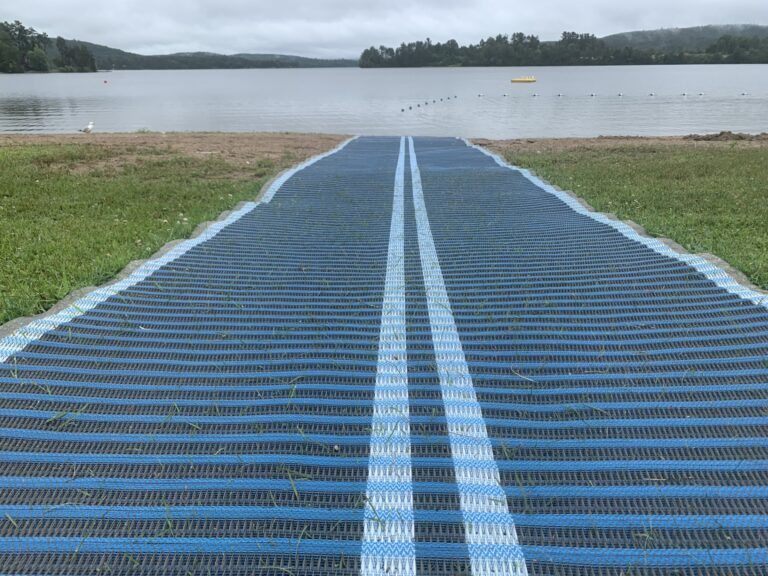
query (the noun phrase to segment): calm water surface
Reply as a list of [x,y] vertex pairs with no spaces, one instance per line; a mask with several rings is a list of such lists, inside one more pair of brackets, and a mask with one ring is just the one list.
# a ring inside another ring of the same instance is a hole
[[[673,135],[724,130],[751,132],[768,131],[768,65],[526,68],[327,69],[164,71],[129,71],[93,74],[0,75],[0,132],[73,132],[93,120],[98,131],[288,131],[386,135],[395,134],[467,136],[496,138],[619,135]],[[512,85],[510,78],[531,74],[537,76],[537,84]]]

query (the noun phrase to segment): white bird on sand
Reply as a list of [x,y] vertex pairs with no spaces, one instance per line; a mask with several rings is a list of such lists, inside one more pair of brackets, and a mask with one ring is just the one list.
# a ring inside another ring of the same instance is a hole
[[86,127],[79,130],[81,132],[86,133],[88,134],[92,132],[94,127],[94,122],[90,121]]

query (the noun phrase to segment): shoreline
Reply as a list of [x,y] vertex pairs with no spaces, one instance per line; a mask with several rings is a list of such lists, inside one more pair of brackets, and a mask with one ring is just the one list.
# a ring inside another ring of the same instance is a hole
[[0,148],[29,145],[86,145],[131,147],[154,146],[165,146],[172,152],[185,154],[198,158],[215,158],[238,164],[261,160],[281,161],[286,159],[286,151],[298,162],[317,153],[327,147],[331,148],[348,137],[344,135],[316,133],[272,132],[250,132],[246,133],[218,132],[110,132],[46,134],[22,133],[0,133]]
[[[257,152],[272,157],[278,155],[281,146],[288,142],[306,141],[308,149],[316,149],[316,145],[349,138],[348,134],[297,132],[97,132],[89,134],[73,133],[0,133],[0,147],[31,144],[152,145],[165,144],[180,152],[202,155],[219,154],[231,160],[242,160],[245,154]],[[717,133],[693,134],[673,136],[646,136],[622,135],[583,137],[518,137],[506,139],[479,137],[468,137],[472,142],[498,152],[562,151],[584,146],[604,148],[620,146],[647,145],[731,146],[735,144],[753,147],[768,146],[768,133],[738,133],[724,131]],[[257,150],[251,150],[257,144]]]
[[729,147],[736,145],[748,147],[768,147],[768,132],[749,134],[724,131],[719,133],[699,134],[692,134],[681,136],[614,136],[547,138],[522,138],[504,139],[470,138],[472,142],[502,155],[506,153],[518,153],[561,152],[584,147],[593,149],[643,145],[654,146]]

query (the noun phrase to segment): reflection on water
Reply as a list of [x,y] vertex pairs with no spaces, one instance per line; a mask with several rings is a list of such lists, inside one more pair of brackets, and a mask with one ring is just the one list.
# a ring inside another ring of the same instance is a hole
[[[584,68],[476,68],[369,70],[351,69],[279,70],[141,71],[86,74],[0,75],[0,132],[72,132],[94,120],[97,131],[287,131],[371,134],[397,134],[479,136],[496,138],[619,135],[666,135],[725,130],[752,132],[768,131],[768,65],[737,66],[596,67]],[[535,74],[539,82],[529,85],[511,85],[510,78],[524,74]]]
[[26,97],[0,97],[0,128],[4,131],[17,131],[21,132],[32,131],[54,132],[59,130],[52,127],[58,124],[69,124],[74,121],[80,116],[82,108],[93,109],[93,103],[86,99],[51,97],[46,97],[31,95]]

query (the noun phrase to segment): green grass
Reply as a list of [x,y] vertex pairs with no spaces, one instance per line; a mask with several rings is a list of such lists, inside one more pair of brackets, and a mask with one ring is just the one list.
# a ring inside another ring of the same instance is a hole
[[701,147],[687,144],[640,145],[631,144],[608,147],[580,147],[568,150],[516,153],[506,153],[507,161],[531,169],[544,179],[576,194],[591,204],[597,211],[614,213],[621,219],[633,220],[641,225],[653,236],[671,238],[693,253],[713,253],[740,270],[757,286],[768,289],[768,146],[729,145]]
[[0,147],[0,324],[13,318],[41,313],[76,288],[102,283],[113,277],[131,260],[147,258],[168,241],[189,236],[198,223],[214,218],[240,201],[253,199],[265,181],[284,166],[264,160],[235,168],[222,159],[189,157],[165,147],[101,146],[86,144],[30,145]]

